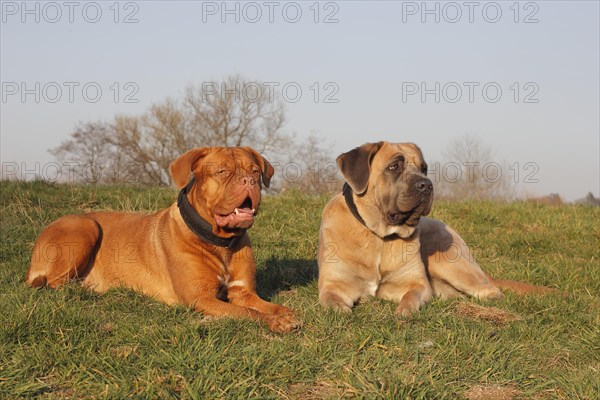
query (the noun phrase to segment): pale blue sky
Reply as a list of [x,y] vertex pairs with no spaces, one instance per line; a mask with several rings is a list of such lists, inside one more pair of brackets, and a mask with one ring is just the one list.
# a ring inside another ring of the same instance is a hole
[[[235,22],[236,13],[221,15],[223,2],[167,1],[120,2],[116,24],[114,2],[75,2],[70,23],[69,8],[59,1],[58,8],[41,2],[28,2],[29,13],[24,13],[20,2],[2,2],[1,32],[1,162],[24,162],[27,168],[54,160],[47,150],[66,140],[76,121],[109,120],[117,113],[139,114],[154,102],[181,95],[187,85],[220,80],[231,74],[240,74],[249,80],[298,84],[303,93],[298,103],[287,102],[288,121],[285,130],[303,137],[313,133],[332,143],[331,157],[370,140],[412,141],[420,145],[429,160],[440,159],[450,140],[469,133],[494,149],[498,160],[510,165],[519,163],[522,181],[524,163],[537,163],[536,183],[523,183],[521,189],[532,196],[556,192],[571,201],[590,192],[600,195],[599,1],[553,1],[519,2],[473,2],[472,23],[465,2],[427,2],[428,10],[439,9],[440,22],[436,23],[434,14],[421,14],[423,2],[372,2],[358,1],[273,3],[273,22],[269,22],[269,7],[262,0],[252,4],[228,2],[229,10],[238,6],[240,23]],[[86,101],[80,89],[89,81],[103,90],[98,103]],[[405,90],[424,87],[432,90],[439,81],[440,103],[436,103],[432,92],[422,101],[419,93],[411,95]],[[54,90],[42,94],[44,85],[55,82],[62,87],[62,96],[53,104]],[[31,92],[22,102],[21,84],[35,91],[35,82],[40,82],[40,103]],[[123,103],[123,96],[131,91],[130,81],[140,89],[133,97],[139,103]],[[318,81],[321,100],[315,104],[311,86]],[[333,104],[322,101],[335,87],[339,88]],[[71,104],[65,82],[76,82]],[[263,15],[255,24],[247,21],[256,17],[257,4]],[[120,101],[113,101],[115,81],[120,90]],[[303,11],[298,23],[287,22],[294,19],[296,9]],[[498,87],[503,91],[497,102],[491,102]],[[324,17],[330,14],[338,23],[323,23]],[[450,23],[459,9],[463,15],[457,23]],[[92,24],[96,10],[103,11],[99,21]],[[456,87],[460,87],[463,95],[454,103]],[[538,103],[523,102],[528,94]],[[469,101],[469,84],[473,89],[473,102]],[[139,22],[122,22],[128,15]],[[515,104],[514,97],[517,85],[520,96]],[[314,22],[317,7],[319,22]]]

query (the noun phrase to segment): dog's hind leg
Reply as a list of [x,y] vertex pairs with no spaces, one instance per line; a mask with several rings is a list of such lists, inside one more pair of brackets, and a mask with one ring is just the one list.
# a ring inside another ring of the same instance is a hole
[[434,295],[444,298],[460,296],[462,293],[482,299],[498,299],[503,297],[502,292],[481,269],[474,259],[470,250],[462,238],[451,228],[439,221],[430,219],[423,219],[420,225],[421,255],[434,291]]
[[69,280],[83,277],[88,271],[97,250],[101,236],[101,230],[97,222],[88,217],[70,215],[59,219],[51,224],[41,233],[34,246],[31,262],[26,275],[26,283],[33,287],[40,287],[47,286],[55,288],[65,283]]

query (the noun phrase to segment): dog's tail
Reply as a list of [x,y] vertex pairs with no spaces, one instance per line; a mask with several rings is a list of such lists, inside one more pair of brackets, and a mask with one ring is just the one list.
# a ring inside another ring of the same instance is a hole
[[499,288],[503,290],[507,290],[520,295],[533,294],[539,295],[555,293],[557,292],[557,289],[541,286],[534,285],[523,282],[503,279],[496,279],[487,274],[486,274],[492,283]]

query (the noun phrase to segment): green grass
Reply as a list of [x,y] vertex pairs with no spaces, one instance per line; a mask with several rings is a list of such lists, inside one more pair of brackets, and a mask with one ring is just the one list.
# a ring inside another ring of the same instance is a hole
[[[495,276],[557,287],[568,294],[542,297],[521,297],[509,294],[501,302],[479,302],[472,299],[434,300],[409,319],[396,318],[393,304],[377,300],[358,306],[351,315],[340,315],[323,309],[318,305],[315,260],[321,211],[327,199],[292,193],[266,198],[251,234],[259,270],[257,279],[261,296],[294,309],[303,322],[302,330],[288,335],[275,335],[256,322],[225,319],[208,319],[183,307],[170,307],[127,290],[114,290],[99,296],[71,283],[59,291],[31,289],[22,284],[34,239],[51,220],[68,213],[110,209],[152,211],[168,206],[176,197],[175,190],[126,186],[82,187],[51,185],[42,182],[18,183],[1,182],[0,189],[0,398],[183,398],[187,399],[230,398],[336,399],[341,397],[373,399],[436,398],[533,398],[594,399],[600,392],[600,209],[581,206],[552,207],[527,203],[498,204],[478,202],[434,203],[433,215],[454,227],[470,245],[483,268]],[[494,312],[493,306],[514,316],[502,321],[464,312],[465,306]]]

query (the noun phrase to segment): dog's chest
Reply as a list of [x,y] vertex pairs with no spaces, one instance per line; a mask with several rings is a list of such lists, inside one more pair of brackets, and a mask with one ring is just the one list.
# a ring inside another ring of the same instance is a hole
[[377,247],[378,251],[373,253],[371,273],[369,279],[365,280],[365,289],[372,297],[376,293],[379,287],[382,283],[387,281],[405,273],[413,265],[420,262],[420,250],[418,241],[405,241],[401,239],[391,240],[381,241]]
[[385,273],[396,270],[407,264],[412,262],[416,259],[420,259],[420,245],[418,240],[412,240],[408,241],[398,238],[399,239],[383,241],[381,256],[380,273]]
[[231,252],[227,251],[218,251],[216,255],[218,260],[217,271],[218,278],[220,282],[225,283],[229,281],[231,273],[231,267],[233,256]]
[[218,255],[220,262],[216,272],[218,281],[220,286],[226,289],[235,286],[240,286],[240,283],[233,277],[232,266],[235,260],[235,257],[240,257],[242,255],[228,251],[223,251]]

